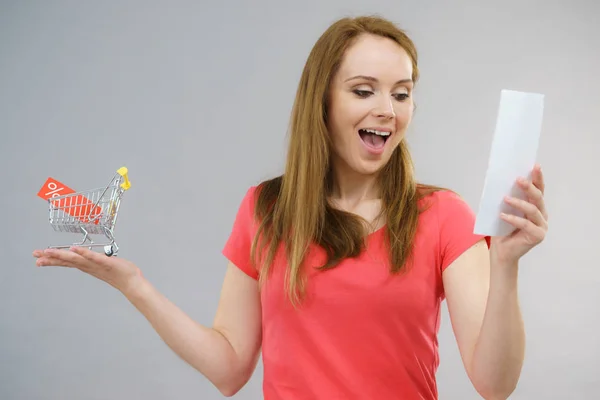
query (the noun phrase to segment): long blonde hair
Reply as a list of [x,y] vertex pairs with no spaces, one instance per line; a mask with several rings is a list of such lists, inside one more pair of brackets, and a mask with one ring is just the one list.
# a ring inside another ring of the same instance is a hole
[[[255,217],[261,223],[253,243],[251,256],[260,273],[259,283],[263,286],[279,246],[284,242],[287,259],[286,282],[288,297],[295,306],[299,303],[305,291],[306,281],[302,274],[302,266],[310,244],[315,243],[324,248],[329,259],[320,269],[325,270],[334,268],[343,258],[357,256],[363,248],[366,231],[363,221],[355,215],[334,208],[328,204],[327,197],[331,187],[330,148],[330,136],[327,129],[327,91],[347,49],[352,45],[359,35],[372,34],[392,39],[408,52],[413,64],[413,82],[418,81],[417,52],[411,39],[391,22],[380,17],[357,17],[338,20],[326,30],[313,47],[302,73],[292,111],[288,152],[284,175],[260,183],[257,189]],[[386,219],[385,233],[389,246],[392,273],[397,273],[405,269],[410,256],[420,211],[417,202],[422,196],[440,188],[416,184],[413,165],[406,143],[402,141],[378,176],[382,199],[382,214]]]

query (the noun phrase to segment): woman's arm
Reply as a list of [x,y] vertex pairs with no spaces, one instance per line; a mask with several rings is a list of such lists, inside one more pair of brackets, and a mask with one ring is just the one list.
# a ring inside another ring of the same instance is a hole
[[244,386],[251,376],[257,364],[261,342],[261,312],[257,281],[246,275],[230,262],[225,276],[218,308],[212,327],[203,326],[193,320],[154,288],[149,282],[145,281],[134,290],[124,293],[133,305],[144,315],[167,345],[185,361],[205,376],[226,396],[232,396]]
[[484,241],[481,241],[455,260],[444,272],[443,279],[450,318],[464,365],[470,379],[478,393],[486,399],[507,399],[515,389],[519,379],[524,358],[525,340],[525,333],[518,300],[517,285],[517,268],[490,262],[490,254]]
[[61,250],[36,250],[33,255],[38,258],[37,266],[62,266],[76,268],[108,283],[119,290],[145,317],[163,340],[175,353],[206,377],[226,396],[231,396],[241,389],[252,375],[256,365],[261,345],[261,312],[258,282],[244,273],[230,262],[225,275],[218,309],[212,327],[203,326],[192,319],[157,290],[143,277],[138,267],[123,258],[109,257],[78,246],[71,251]]

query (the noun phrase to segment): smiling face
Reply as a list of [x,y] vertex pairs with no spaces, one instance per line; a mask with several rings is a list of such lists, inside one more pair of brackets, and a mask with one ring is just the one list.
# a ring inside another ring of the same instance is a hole
[[413,65],[410,56],[399,44],[390,39],[372,35],[361,35],[345,54],[339,69],[333,78],[329,91],[328,116],[328,129],[332,137],[332,167],[339,172],[348,169],[359,174],[370,175],[377,173],[387,162],[403,139],[414,110],[412,95],[413,84],[412,79]]

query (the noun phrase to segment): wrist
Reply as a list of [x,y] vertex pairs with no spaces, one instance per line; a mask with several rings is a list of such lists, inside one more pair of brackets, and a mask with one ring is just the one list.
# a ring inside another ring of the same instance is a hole
[[495,285],[501,282],[505,283],[501,286],[512,285],[516,285],[518,279],[519,265],[518,260],[513,261],[505,260],[499,258],[493,255],[490,257],[491,269],[491,284]]
[[493,267],[497,266],[503,269],[513,269],[518,268],[519,259],[512,257],[507,257],[505,253],[501,251],[499,252],[496,246],[492,245],[490,249],[490,260]]
[[141,273],[138,273],[130,278],[123,286],[123,287],[119,289],[123,295],[131,301],[139,299],[144,297],[148,293],[151,288],[150,283],[143,277]]

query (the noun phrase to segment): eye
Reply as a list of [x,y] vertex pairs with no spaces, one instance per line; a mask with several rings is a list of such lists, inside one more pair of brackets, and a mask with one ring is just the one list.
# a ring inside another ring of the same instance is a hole
[[358,96],[362,98],[365,98],[373,94],[371,91],[355,89],[353,92],[354,93]]
[[409,94],[405,93],[398,93],[400,94],[395,94],[394,97],[397,101],[404,101],[409,98]]

